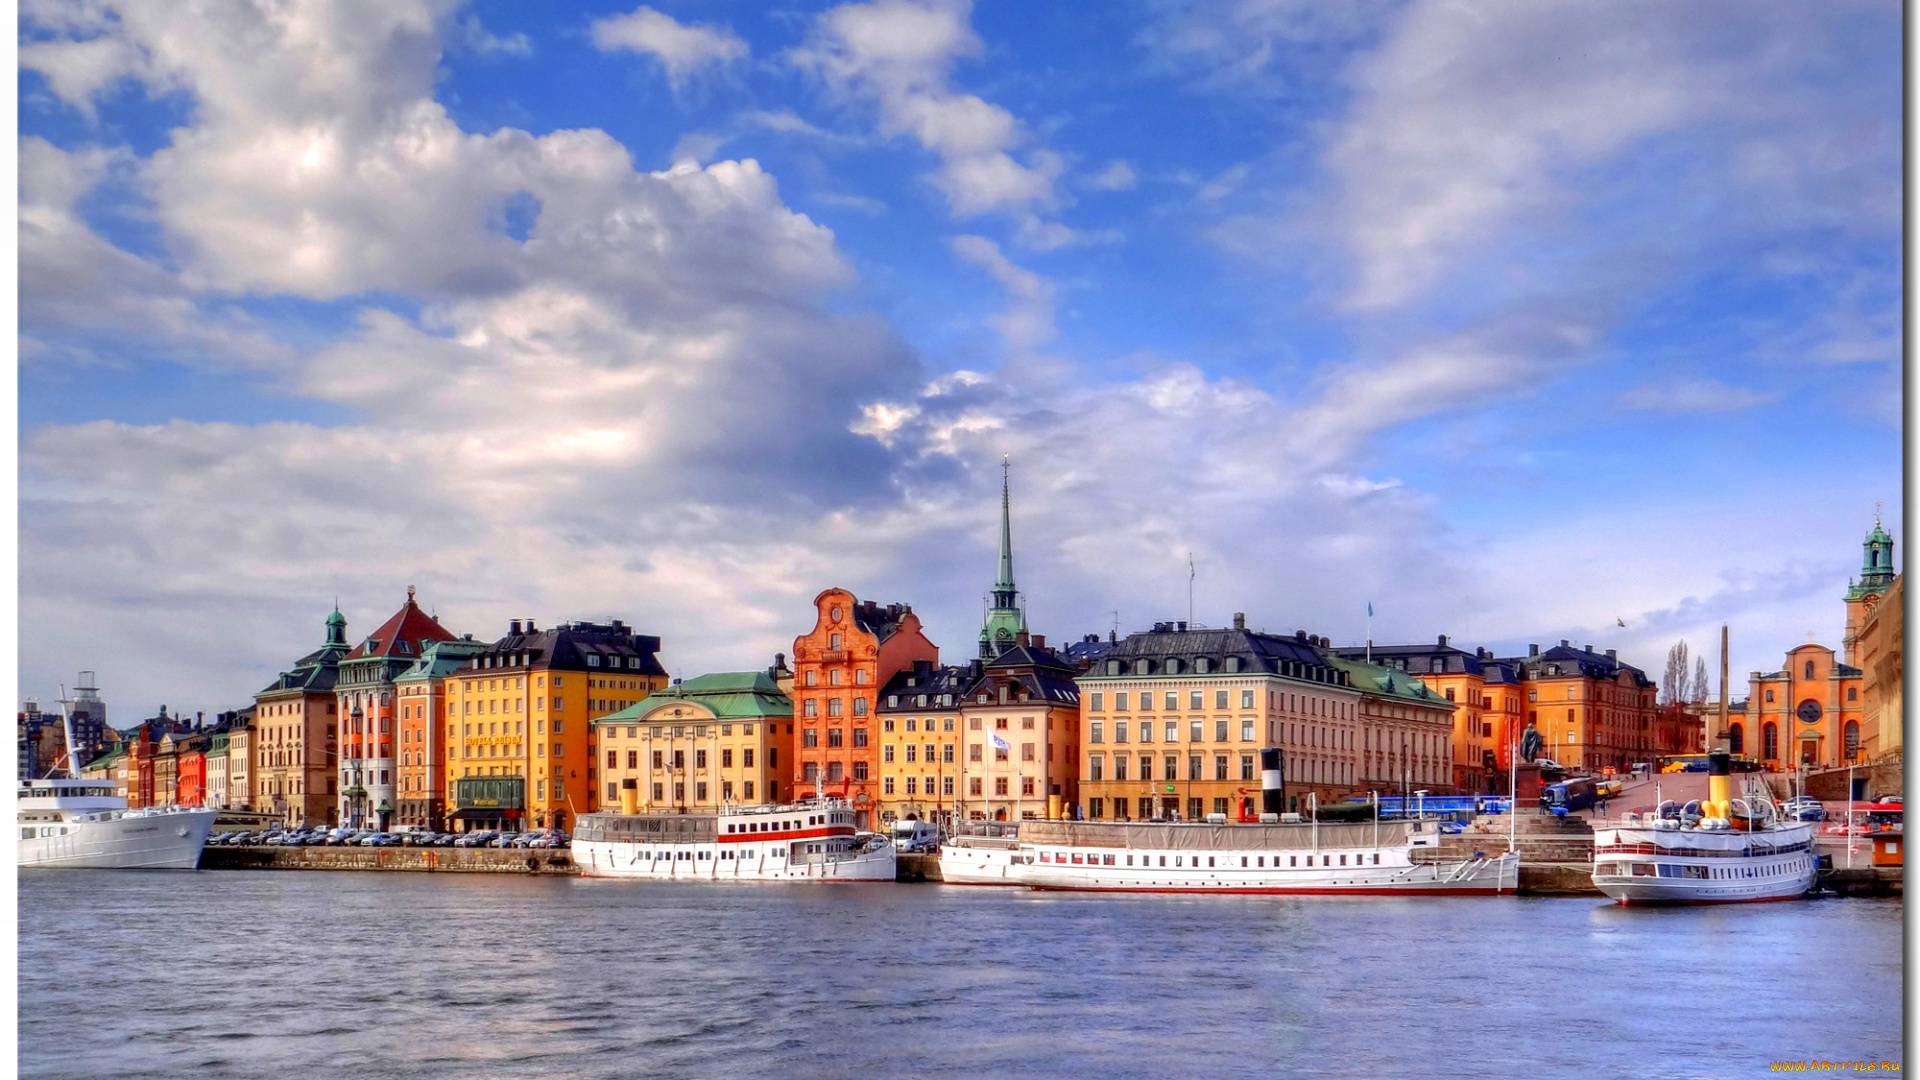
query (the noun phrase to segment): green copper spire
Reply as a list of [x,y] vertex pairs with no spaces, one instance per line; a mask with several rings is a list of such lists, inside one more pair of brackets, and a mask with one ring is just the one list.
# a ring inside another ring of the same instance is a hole
[[1896,572],[1893,565],[1893,539],[1884,529],[1877,508],[1874,526],[1863,542],[1863,564],[1859,581],[1852,584],[1847,595],[1848,599],[1858,599],[1870,593],[1882,593],[1891,587]]
[[326,621],[327,631],[327,645],[332,646],[342,646],[346,645],[345,632],[347,623],[344,617],[339,611],[336,602],[336,607]]
[[1003,455],[1002,519],[1001,524],[998,570],[992,593],[994,605],[987,615],[980,637],[980,654],[983,659],[992,659],[1014,645],[1018,636],[1026,631],[1024,613],[1018,605],[1018,593],[1013,574],[1011,548],[1010,503],[1010,460]]

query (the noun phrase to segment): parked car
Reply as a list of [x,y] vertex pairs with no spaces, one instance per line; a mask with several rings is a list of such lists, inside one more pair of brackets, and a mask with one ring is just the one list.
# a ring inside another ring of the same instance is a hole
[[1825,809],[1820,800],[1804,795],[1787,799],[1781,806],[1782,813],[1795,821],[1816,822],[1823,820],[1825,816]]
[[496,837],[498,834],[490,830],[482,830],[461,835],[454,841],[454,846],[461,847],[474,847],[483,846]]

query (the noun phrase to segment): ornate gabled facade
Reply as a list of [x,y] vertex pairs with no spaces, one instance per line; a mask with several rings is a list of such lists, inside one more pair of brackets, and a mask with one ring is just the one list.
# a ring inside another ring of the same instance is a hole
[[[335,767],[338,743],[338,704],[336,693],[340,663],[348,654],[345,617],[336,609],[326,618],[326,638],[321,647],[304,656],[268,686],[254,695],[254,735],[246,744],[254,755],[250,809],[277,814],[289,827],[337,823]],[[222,740],[228,752],[225,798],[231,806],[239,807],[233,780],[233,740],[230,727]]]
[[337,822],[353,826],[386,828],[396,811],[395,703],[394,680],[410,669],[434,642],[454,640],[455,636],[415,604],[415,588],[408,586],[406,601],[398,611],[341,659],[335,696],[340,726],[336,808]]
[[907,605],[858,601],[850,591],[834,588],[816,596],[816,626],[795,639],[793,656],[795,723],[799,737],[794,752],[793,790],[797,796],[841,796],[853,806],[858,827],[868,830],[878,822],[881,784],[873,715],[879,688],[919,659],[938,665],[938,648],[922,634],[920,620]]

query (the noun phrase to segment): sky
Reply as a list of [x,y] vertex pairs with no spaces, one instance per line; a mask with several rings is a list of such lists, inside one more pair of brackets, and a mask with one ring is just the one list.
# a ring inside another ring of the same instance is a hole
[[181,5],[23,0],[19,36],[20,692],[43,699],[90,667],[116,717],[238,707],[319,642],[336,601],[357,641],[397,609],[409,584],[450,630],[492,640],[513,620],[621,619],[660,638],[672,675],[763,667],[812,625],[812,597],[830,586],[915,608],[950,662],[971,657],[994,570],[1002,460],[1011,461],[1015,571],[1033,630],[1057,642],[1178,619],[1322,634],[1339,644],[1433,640],[1512,653],[1562,640],[1614,649],[1657,679],[1674,640],[1716,661],[1719,624],[1731,623],[1736,687],[1809,636],[1839,646],[1843,595],[1878,505],[1900,542],[1900,6],[1886,1],[1813,4],[1254,0],[1091,4],[968,2],[571,4],[206,0]]

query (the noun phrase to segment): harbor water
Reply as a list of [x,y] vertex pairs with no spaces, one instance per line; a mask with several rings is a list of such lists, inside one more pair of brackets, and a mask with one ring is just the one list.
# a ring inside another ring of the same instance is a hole
[[29,1078],[128,1077],[1129,1077],[1760,1076],[1774,1060],[1901,1059],[1901,901],[1828,900],[1692,909],[1626,909],[1595,899],[1201,897],[1059,894],[928,885],[723,887],[565,878],[388,873],[30,871],[19,874],[19,1075]]

